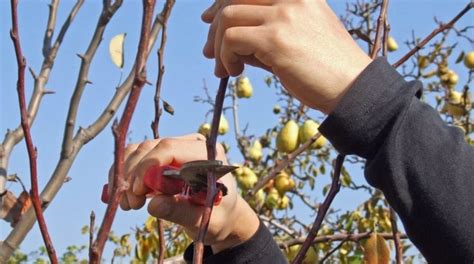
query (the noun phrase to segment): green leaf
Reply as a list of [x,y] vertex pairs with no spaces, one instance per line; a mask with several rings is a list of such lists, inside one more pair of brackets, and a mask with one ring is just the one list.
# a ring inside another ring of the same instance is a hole
[[386,264],[390,263],[390,251],[384,238],[376,233],[372,233],[368,239],[364,241],[363,245],[362,245],[364,253],[364,262],[367,264]]
[[465,54],[465,53],[463,50],[458,56],[455,62],[457,64],[461,62],[462,61],[463,61]]

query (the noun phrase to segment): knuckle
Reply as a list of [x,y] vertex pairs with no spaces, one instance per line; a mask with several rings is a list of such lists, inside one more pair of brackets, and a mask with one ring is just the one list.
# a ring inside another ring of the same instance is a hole
[[155,148],[158,149],[163,150],[167,150],[172,149],[175,144],[175,139],[169,138],[165,138],[161,140]]
[[239,37],[235,29],[236,28],[229,28],[224,31],[223,38],[224,43],[227,45],[234,43],[238,40]]
[[217,145],[216,143],[216,148],[218,155],[223,156],[221,155],[225,155],[225,150],[222,144],[218,143]]
[[230,5],[228,5],[223,8],[221,12],[221,21],[224,22],[224,23],[230,21],[228,20],[232,20],[235,15],[235,10],[234,6]]
[[154,146],[154,145],[153,141],[149,140],[146,140],[139,144],[135,151],[137,153],[141,153],[145,151],[147,151],[153,148]]

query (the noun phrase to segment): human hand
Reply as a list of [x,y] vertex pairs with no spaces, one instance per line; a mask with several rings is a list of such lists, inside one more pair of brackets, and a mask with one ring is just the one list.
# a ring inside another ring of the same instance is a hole
[[217,77],[236,76],[242,73],[245,64],[256,66],[269,70],[277,76],[288,91],[306,105],[329,114],[347,91],[351,84],[371,60],[352,38],[324,0],[218,0],[202,14],[203,21],[211,24],[207,41],[203,50],[205,57],[216,59],[215,72]]
[[[151,192],[144,183],[144,176],[150,168],[156,166],[165,166],[169,165],[178,166],[190,161],[207,159],[205,137],[200,134],[193,134],[174,138],[166,138],[128,145],[125,151],[125,177],[130,186],[119,203],[123,210],[138,209],[145,205],[146,195]],[[212,246],[214,253],[239,244],[249,239],[258,229],[259,221],[252,209],[247,204],[237,193],[235,180],[230,173],[221,178],[221,182],[229,189],[219,205],[214,207],[205,243]],[[170,195],[155,193],[148,206],[148,211],[151,215],[182,225],[192,238],[196,239],[204,207],[191,203],[184,195]],[[217,148],[217,159],[227,163],[223,147],[218,143]],[[113,185],[113,165],[109,173],[109,186]]]

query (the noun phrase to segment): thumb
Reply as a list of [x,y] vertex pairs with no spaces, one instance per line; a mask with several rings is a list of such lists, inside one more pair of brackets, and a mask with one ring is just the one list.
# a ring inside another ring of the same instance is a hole
[[198,206],[191,203],[182,195],[168,195],[158,194],[151,200],[148,206],[148,210],[149,214],[161,219],[167,220],[183,226],[187,228],[195,228],[199,226],[202,213],[204,207]]

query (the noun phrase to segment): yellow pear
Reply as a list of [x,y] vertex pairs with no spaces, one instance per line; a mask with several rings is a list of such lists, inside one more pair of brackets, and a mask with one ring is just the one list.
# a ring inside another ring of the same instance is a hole
[[398,50],[398,45],[396,41],[393,37],[389,36],[388,40],[387,41],[387,47],[388,51],[392,52]]
[[265,201],[265,194],[263,190],[261,189],[248,201],[249,205],[250,205],[255,208],[257,207],[261,207]]
[[248,77],[244,77],[240,76],[242,77],[237,78],[236,83],[236,92],[238,97],[241,98],[249,98],[252,96],[253,92],[253,88]]
[[298,146],[298,132],[299,128],[295,121],[291,120],[289,120],[280,131],[277,136],[276,141],[277,148],[279,152],[289,153],[295,150]]
[[464,64],[467,68],[472,70],[473,68],[474,70],[474,51],[471,51],[467,53],[464,58]]
[[255,162],[259,162],[262,157],[262,146],[259,140],[255,140],[249,150],[249,159]]
[[[319,124],[311,119],[307,119],[301,127],[299,131],[299,140],[301,144],[302,144],[308,140],[314,135],[318,132],[318,130]],[[327,141],[325,137],[321,136],[311,145],[311,148],[321,149],[326,143],[326,141]]]
[[[303,260],[302,264],[313,264],[318,263],[318,256],[317,251],[316,251],[314,246],[313,246],[308,249],[308,250],[304,259]],[[292,262],[297,255],[301,248],[301,245],[294,245],[285,250],[285,254],[290,262],[291,260]]]
[[247,167],[243,167],[241,173],[237,178],[239,185],[242,189],[246,190],[250,189],[255,185],[258,180],[258,178],[255,173],[251,169]]
[[272,188],[268,193],[266,197],[265,202],[266,206],[271,209],[277,208],[280,198],[278,191],[274,188]]
[[426,56],[422,56],[418,57],[418,67],[422,69],[427,68],[425,67],[429,66],[430,62],[429,58]]
[[198,130],[198,134],[199,133],[207,137],[208,136],[209,136],[211,128],[211,125],[208,123],[204,123],[203,125],[202,123]]
[[[455,117],[458,117],[462,116],[466,114],[465,104],[463,98],[463,93],[456,91],[452,90],[451,92],[450,90],[448,101],[444,103],[444,104],[441,110],[441,113],[447,113]],[[468,104],[470,100],[469,97],[471,96],[468,96]]]
[[116,67],[122,69],[124,65],[124,42],[126,35],[126,33],[122,33],[117,35],[112,38],[109,44],[109,54],[112,61]]
[[286,192],[291,190],[295,187],[295,183],[293,179],[290,178],[286,172],[282,171],[276,177],[274,181],[274,186],[277,191],[282,195]]
[[226,134],[229,128],[229,126],[228,122],[223,114],[220,119],[218,131],[219,134],[222,135]]
[[285,195],[279,200],[279,201],[277,209],[282,210],[287,209],[289,207],[290,201],[289,197]]

